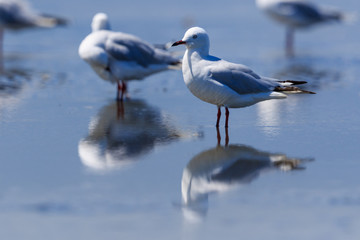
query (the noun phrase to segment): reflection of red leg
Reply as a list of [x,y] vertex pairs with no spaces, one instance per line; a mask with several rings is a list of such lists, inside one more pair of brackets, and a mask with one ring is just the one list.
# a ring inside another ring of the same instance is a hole
[[286,56],[289,57],[293,57],[294,55],[294,30],[291,28],[287,28],[286,31]]
[[123,119],[124,117],[124,108],[123,101],[117,101],[117,119],[120,120],[118,119]]
[[3,47],[3,39],[4,29],[2,28],[0,28],[0,74],[3,74],[4,72],[4,62]]
[[125,95],[127,98],[127,85],[123,80],[122,85],[122,99]]
[[216,127],[219,127],[219,123],[221,115],[221,113],[220,106],[218,106],[218,110],[217,117]]
[[229,111],[227,107],[225,107],[226,113],[225,111],[226,119],[225,124],[225,128],[228,128],[229,112]]
[[217,133],[217,145],[220,146],[221,138],[220,132],[219,131],[219,127],[218,126],[216,127]]
[[[220,146],[221,144],[221,136],[220,134],[219,127],[216,127],[217,135],[217,146]],[[228,146],[229,142],[229,139],[228,128],[225,128],[225,147]]]
[[122,88],[123,89],[122,83],[121,81],[117,81],[117,99],[118,101],[122,101],[123,100],[122,97],[122,90],[123,92]]
[[229,140],[228,128],[225,128],[225,146],[228,146]]

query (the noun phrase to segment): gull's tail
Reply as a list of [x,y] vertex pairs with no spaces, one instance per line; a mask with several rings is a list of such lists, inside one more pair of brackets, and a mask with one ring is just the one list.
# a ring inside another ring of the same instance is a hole
[[273,91],[277,92],[292,93],[300,93],[317,94],[314,92],[310,91],[301,89],[301,88],[293,86],[294,85],[300,85],[305,84],[308,82],[304,81],[286,80],[284,81],[276,81],[282,86],[277,86]]
[[170,49],[173,43],[174,42],[168,42],[164,44],[154,44],[154,47],[159,49],[166,50]]
[[326,21],[333,21],[347,23],[354,23],[356,20],[357,22],[357,14],[353,12],[343,12],[336,9],[328,8],[324,8],[323,11],[322,16],[323,14],[323,19]]
[[350,24],[355,23],[358,19],[358,14],[356,13],[344,13],[341,15],[341,19],[340,20],[345,23]]
[[181,69],[182,65],[182,61],[178,60],[180,61],[172,62],[168,67],[168,68],[173,70],[177,70]]
[[289,86],[277,86],[279,87],[274,87],[276,88],[272,91],[278,92],[291,93],[303,93],[312,94],[316,94],[316,93],[311,91],[300,89],[299,87]]
[[41,14],[41,16],[40,17],[36,19],[36,25],[40,27],[49,27],[49,28],[57,26],[64,26],[68,24],[68,20],[64,18],[51,15],[47,14]]

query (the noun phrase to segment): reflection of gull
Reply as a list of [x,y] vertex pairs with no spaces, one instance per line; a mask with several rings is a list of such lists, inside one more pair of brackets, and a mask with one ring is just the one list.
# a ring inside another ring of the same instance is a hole
[[208,197],[210,193],[218,193],[226,191],[236,186],[243,184],[248,184],[265,172],[274,169],[280,169],[286,171],[297,169],[304,169],[299,165],[311,159],[288,158],[285,154],[260,151],[249,146],[243,145],[227,145],[223,146],[217,145],[218,146],[202,152],[192,158],[184,170],[182,178],[182,197],[184,206],[183,209],[185,216],[191,220],[201,219],[207,212]]
[[92,119],[89,125],[89,135],[80,141],[78,148],[80,158],[83,164],[95,170],[102,170],[114,168],[118,168],[131,163],[142,155],[153,149],[156,145],[170,142],[179,138],[180,134],[174,127],[170,126],[169,122],[166,117],[156,108],[148,105],[143,101],[139,100],[133,100],[122,103],[113,103],[102,108],[98,115]]
[[276,135],[278,129],[276,128],[281,125],[280,120],[280,112],[281,106],[280,102],[276,101],[266,101],[258,104],[257,107],[258,120],[257,121],[259,126],[263,127],[264,131],[270,135]]
[[271,135],[273,136],[278,134],[283,120],[286,119],[288,122],[290,118],[282,116],[285,114],[283,113],[288,114],[296,111],[296,107],[300,101],[300,99],[295,97],[290,97],[287,102],[275,101],[266,101],[262,102],[257,105],[257,123],[267,135]]
[[7,110],[11,110],[26,96],[30,89],[28,83],[31,79],[31,73],[22,69],[8,69],[4,74],[0,76],[0,118],[2,115],[2,110],[6,109]]
[[132,35],[120,32],[115,32],[110,30],[110,26],[107,15],[103,13],[99,13],[94,16],[92,24],[92,32],[81,42],[79,49],[79,54],[81,58],[87,62],[102,79],[118,84],[118,93],[117,98],[122,100],[123,95],[126,91],[126,86],[125,82],[131,80],[139,80],[154,73],[170,69],[176,67],[180,64],[179,60],[166,50],[156,48],[152,45]]
[[255,0],[259,8],[260,8],[272,18],[280,23],[285,25],[287,30],[286,39],[286,52],[288,56],[293,56],[293,37],[295,29],[300,29],[307,28],[320,23],[329,22],[333,21],[338,22],[344,20],[345,16],[344,13],[340,12],[340,11],[321,8],[309,2],[302,0]]
[[32,10],[26,1],[14,0],[0,0],[0,38],[1,50],[2,48],[3,31],[6,27],[6,29],[17,30],[26,28],[39,27],[43,27],[48,28],[53,27],[57,25],[63,25],[67,22],[65,20],[60,18],[48,15],[36,13],[33,9]]

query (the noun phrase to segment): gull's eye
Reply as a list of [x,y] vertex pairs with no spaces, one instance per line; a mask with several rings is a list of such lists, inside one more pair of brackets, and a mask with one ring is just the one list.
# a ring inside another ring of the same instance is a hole
[[195,33],[192,37],[194,39],[196,39],[198,37]]

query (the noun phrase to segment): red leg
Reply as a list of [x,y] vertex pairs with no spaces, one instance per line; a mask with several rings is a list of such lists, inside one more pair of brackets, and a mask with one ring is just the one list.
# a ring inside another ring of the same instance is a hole
[[117,84],[117,100],[119,101],[123,101],[124,95],[126,95],[127,91],[127,84],[123,81],[118,81]]
[[225,111],[226,119],[225,124],[225,128],[228,128],[229,112],[229,111],[227,107],[225,107],[226,113]]
[[219,123],[221,115],[221,111],[220,106],[218,106],[218,110],[217,117],[216,127],[219,127]]

